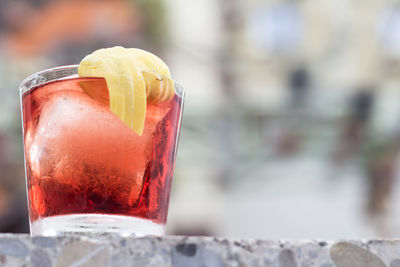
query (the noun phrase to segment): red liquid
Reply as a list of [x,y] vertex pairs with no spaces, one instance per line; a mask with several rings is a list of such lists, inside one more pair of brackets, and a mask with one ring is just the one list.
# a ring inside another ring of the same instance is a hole
[[25,153],[31,223],[40,218],[51,216],[84,213],[111,214],[141,217],[163,225],[166,221],[174,163],[181,104],[182,99],[177,95],[170,101],[158,104],[147,104],[146,122],[142,136],[138,135],[109,110],[107,103],[102,103],[91,98],[81,89],[79,82],[91,83],[104,86],[104,80],[99,78],[78,78],[53,82],[34,88],[22,96]]

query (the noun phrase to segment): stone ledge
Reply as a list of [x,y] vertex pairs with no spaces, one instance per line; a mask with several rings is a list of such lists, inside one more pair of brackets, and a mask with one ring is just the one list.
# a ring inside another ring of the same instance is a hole
[[31,237],[27,235],[0,234],[0,266],[23,266],[44,267],[55,266],[60,267],[69,266],[73,267],[84,266],[88,267],[119,266],[152,266],[156,267],[179,266],[189,267],[205,266],[209,267],[234,266],[266,266],[289,267],[304,267],[308,266],[331,267],[335,266],[344,267],[382,267],[400,267],[400,240],[368,240],[346,241],[286,240],[277,241],[263,240],[246,240],[204,237],[182,237],[176,236],[135,238],[131,237],[125,238],[113,235],[88,236],[76,235],[55,238],[45,237]]

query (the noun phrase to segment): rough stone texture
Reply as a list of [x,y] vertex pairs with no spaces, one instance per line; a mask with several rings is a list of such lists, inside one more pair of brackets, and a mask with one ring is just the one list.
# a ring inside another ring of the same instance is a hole
[[341,242],[333,245],[330,250],[330,255],[335,264],[339,267],[351,266],[358,267],[385,267],[385,265],[381,259],[366,249],[356,245],[345,242]]
[[34,267],[51,267],[52,265],[51,261],[48,254],[44,251],[40,249],[36,248],[34,248],[31,252],[30,258],[31,266]]
[[56,246],[57,244],[56,240],[54,238],[50,237],[38,236],[36,236],[32,238],[32,243],[35,245],[42,247],[47,247],[51,248]]
[[176,236],[135,238],[131,237],[126,238],[114,235],[100,235],[96,236],[74,235],[53,238],[49,237],[31,237],[27,235],[0,234],[0,266],[27,266],[60,267],[64,266],[75,267],[132,266],[144,266],[161,267],[176,266],[211,267],[234,266],[241,267],[247,266],[306,267],[310,266],[325,267],[337,267],[377,266],[400,267],[400,240],[365,240],[343,241],[287,240],[274,241],[264,240],[242,240],[206,237],[180,237]]

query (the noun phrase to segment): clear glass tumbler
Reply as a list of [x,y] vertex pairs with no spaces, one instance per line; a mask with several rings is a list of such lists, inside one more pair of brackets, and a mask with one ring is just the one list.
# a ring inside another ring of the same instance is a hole
[[[165,102],[147,104],[145,126],[142,136],[138,135],[109,110],[107,87],[104,78],[83,78],[77,76],[77,65],[59,67],[42,71],[26,78],[20,86],[26,175],[31,235],[54,235],[70,232],[112,232],[124,235],[163,235],[166,221],[182,113],[184,93],[181,87],[176,85],[174,98]],[[98,88],[98,100],[91,98],[80,88],[84,84]]]

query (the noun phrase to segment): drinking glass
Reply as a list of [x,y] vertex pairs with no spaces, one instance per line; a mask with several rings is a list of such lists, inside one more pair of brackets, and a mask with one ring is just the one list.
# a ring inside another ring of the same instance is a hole
[[[107,84],[103,78],[92,78],[78,77],[76,65],[48,69],[32,75],[24,80],[20,87],[26,178],[31,235],[55,235],[71,232],[91,232],[95,233],[112,232],[124,235],[163,235],[166,222],[183,106],[184,90],[175,83],[175,95],[171,100],[159,103],[147,103],[145,125],[142,136],[137,134],[113,113],[109,109]],[[94,87],[98,97],[89,96],[82,89],[82,85]]]

